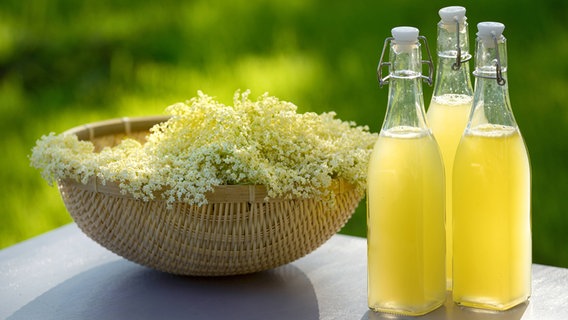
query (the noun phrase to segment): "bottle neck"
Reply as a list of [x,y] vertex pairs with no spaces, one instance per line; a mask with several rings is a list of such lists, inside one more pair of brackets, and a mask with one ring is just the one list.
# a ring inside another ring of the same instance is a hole
[[[450,94],[472,96],[473,92],[472,84],[470,76],[470,70],[468,61],[471,57],[469,50],[468,23],[464,20],[460,22],[445,23],[441,20],[438,24],[437,39],[437,53],[438,61],[433,97]],[[458,67],[458,52],[460,56]]]
[[395,129],[399,131],[404,130],[416,132],[417,130],[425,132],[428,128],[425,116],[422,86],[422,73],[421,54],[419,42],[414,44],[401,46],[396,44],[391,45],[390,59],[389,92],[388,102],[385,120],[382,127],[382,133]]
[[[511,107],[509,96],[507,80],[507,67],[506,44],[505,38],[501,36],[499,39],[477,39],[476,46],[475,86],[472,111],[470,117],[467,129],[472,130],[486,126],[491,125],[517,127],[516,122]],[[503,81],[497,81],[500,77]]]
[[469,44],[468,25],[466,20],[459,22],[459,27],[457,22],[446,23],[442,21],[438,22],[437,35],[437,48],[438,56],[442,55],[447,57],[451,57],[455,58],[457,55],[457,48],[459,47],[461,51],[461,57],[464,58],[469,55]]
[[492,37],[486,38],[476,38],[476,44],[475,65],[474,76],[480,78],[497,78],[498,73],[506,74],[507,66],[507,58],[506,41],[505,37],[501,36],[497,38]]

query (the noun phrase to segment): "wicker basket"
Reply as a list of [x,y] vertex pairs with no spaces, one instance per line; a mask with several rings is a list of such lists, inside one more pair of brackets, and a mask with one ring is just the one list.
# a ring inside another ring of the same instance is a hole
[[[362,196],[351,184],[336,180],[333,185],[337,205],[331,209],[314,199],[272,199],[264,201],[268,191],[261,185],[220,185],[207,195],[208,204],[199,206],[178,202],[168,209],[165,200],[143,201],[121,193],[117,184],[107,183],[103,185],[94,180],[87,184],[62,179],[58,182],[61,195],[68,211],[83,232],[101,245],[121,256],[136,263],[174,274],[210,276],[245,274],[273,268],[294,261],[319,247],[341,228],[352,215]],[[135,137],[142,142],[150,127],[167,119],[165,116],[110,120],[86,125],[66,131],[77,135],[80,139],[93,141],[97,150],[117,143],[125,136]]]

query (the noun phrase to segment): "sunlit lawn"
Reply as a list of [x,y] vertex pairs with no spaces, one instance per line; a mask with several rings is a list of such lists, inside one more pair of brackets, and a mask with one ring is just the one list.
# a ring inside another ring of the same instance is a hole
[[[443,1],[416,2],[400,1],[363,3],[340,1],[163,1],[157,2],[123,1],[119,5],[108,1],[5,0],[0,3],[0,122],[2,156],[0,160],[0,249],[71,221],[55,188],[48,187],[37,171],[29,167],[27,157],[37,138],[52,131],[58,132],[83,123],[115,117],[158,114],[168,105],[193,97],[199,89],[229,104],[235,89],[251,89],[253,97],[267,92],[298,104],[300,111],[336,111],[339,118],[356,122],[378,131],[385,112],[387,90],[377,88],[375,73],[379,52],[392,27],[399,25],[417,25],[435,49],[437,10],[443,6],[456,4]],[[533,177],[533,237],[535,262],[568,267],[568,219],[563,206],[568,188],[568,105],[568,25],[568,6],[562,1],[483,1],[467,4],[472,45],[477,21],[496,20],[506,24],[505,34],[509,41],[509,86],[513,108],[531,154]],[[342,233],[365,236],[365,207],[363,202]],[[425,86],[425,101],[429,101],[432,89]]]

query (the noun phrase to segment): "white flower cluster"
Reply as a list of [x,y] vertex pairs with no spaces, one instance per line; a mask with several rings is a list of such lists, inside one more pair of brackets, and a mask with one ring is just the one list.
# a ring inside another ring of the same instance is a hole
[[42,170],[42,176],[52,184],[55,179],[72,178],[84,183],[94,176],[104,181],[114,181],[120,184],[122,190],[144,200],[154,199],[157,189],[169,204],[178,201],[201,205],[207,203],[205,193],[212,190],[214,186],[229,184],[255,184],[267,186],[269,197],[319,197],[332,200],[333,196],[329,188],[333,179],[343,179],[355,185],[361,193],[365,188],[368,159],[377,137],[365,127],[336,119],[333,112],[318,114],[311,112],[299,114],[295,105],[265,94],[254,101],[249,100],[249,91],[242,93],[236,91],[233,106],[226,106],[201,92],[195,97],[185,103],[179,103],[165,109],[172,116],[169,120],[154,126],[147,137],[147,142],[143,144],[131,139],[126,139],[113,148],[107,147],[97,154],[89,141],[78,141],[76,136],[50,134],[39,139],[30,158],[32,166]]

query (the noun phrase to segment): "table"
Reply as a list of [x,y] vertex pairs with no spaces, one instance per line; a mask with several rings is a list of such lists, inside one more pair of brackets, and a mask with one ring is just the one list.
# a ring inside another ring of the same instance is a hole
[[[128,261],[112,253],[86,237],[75,224],[70,224],[0,251],[0,319],[232,319],[299,319],[346,319],[365,320],[388,319],[412,319],[377,313],[368,310],[366,299],[366,239],[337,234],[314,252],[292,263],[275,269],[248,275],[210,278],[177,276],[156,271]],[[568,269],[534,264],[533,269],[533,293],[530,302],[506,312],[481,312],[455,306],[449,298],[444,306],[425,316],[413,319],[479,319],[483,320],[506,319],[568,319]]]

